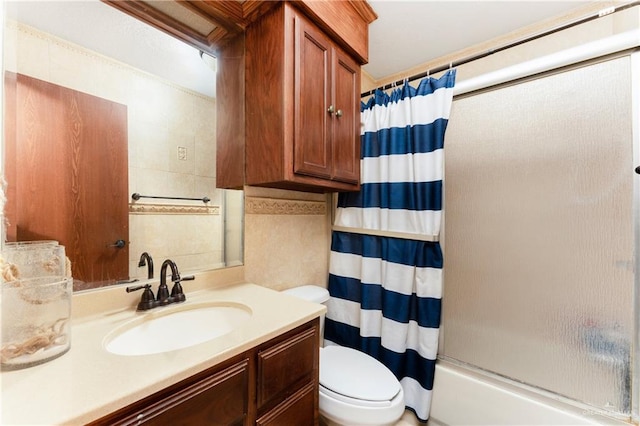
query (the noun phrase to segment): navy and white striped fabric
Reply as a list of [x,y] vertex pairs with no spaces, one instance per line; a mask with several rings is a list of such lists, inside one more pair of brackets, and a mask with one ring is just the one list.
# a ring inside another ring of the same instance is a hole
[[[426,421],[429,417],[440,321],[443,258],[439,242],[422,241],[420,236],[439,235],[441,221],[444,136],[452,103],[455,70],[450,70],[439,79],[425,78],[416,89],[407,84],[388,95],[378,90],[362,109],[361,191],[357,193],[344,193],[339,196],[335,225],[350,228],[358,228],[357,233],[334,231],[332,237],[329,284],[330,297],[325,323],[325,343],[351,347],[372,355],[390,368],[402,384],[407,408],[412,409],[420,420]],[[367,230],[396,232],[406,234],[399,238],[367,234]]]

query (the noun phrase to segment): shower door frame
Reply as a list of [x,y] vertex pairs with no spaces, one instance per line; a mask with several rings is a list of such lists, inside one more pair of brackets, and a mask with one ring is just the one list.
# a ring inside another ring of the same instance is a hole
[[[634,244],[634,284],[632,292],[633,296],[633,328],[631,367],[631,420],[638,425],[640,421],[640,306],[640,274],[638,273],[640,264],[640,173],[635,172],[632,186],[633,190],[632,196]],[[630,54],[631,64],[631,75],[632,145],[633,167],[640,167],[640,51],[636,50]]]

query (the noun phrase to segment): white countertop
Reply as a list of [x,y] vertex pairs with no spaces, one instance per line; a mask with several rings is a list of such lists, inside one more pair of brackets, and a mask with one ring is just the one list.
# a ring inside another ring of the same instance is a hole
[[[99,418],[266,341],[321,315],[327,309],[322,305],[306,302],[254,284],[238,284],[227,287],[189,292],[185,285],[187,302],[139,313],[129,306],[88,316],[74,317],[72,324],[71,349],[61,357],[37,366],[15,371],[3,371],[0,376],[2,390],[1,425],[83,424]],[[242,303],[252,310],[252,318],[228,334],[188,348],[157,354],[137,356],[112,355],[103,348],[103,341],[109,332],[137,316],[155,312],[159,309],[171,309],[197,303],[212,301]]]

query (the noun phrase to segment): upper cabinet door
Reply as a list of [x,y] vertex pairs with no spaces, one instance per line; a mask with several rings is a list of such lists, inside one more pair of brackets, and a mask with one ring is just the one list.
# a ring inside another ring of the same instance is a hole
[[294,18],[295,35],[294,72],[295,77],[294,90],[294,173],[313,176],[328,179],[332,178],[332,158],[331,135],[332,115],[335,107],[332,103],[331,82],[331,62],[332,49],[330,40],[314,26],[310,24],[304,19],[297,15]]
[[333,117],[332,151],[333,155],[333,179],[350,183],[358,183],[360,176],[360,145],[359,141],[360,127],[360,67],[354,60],[340,49],[335,49],[333,56],[333,97],[335,104],[335,111]]

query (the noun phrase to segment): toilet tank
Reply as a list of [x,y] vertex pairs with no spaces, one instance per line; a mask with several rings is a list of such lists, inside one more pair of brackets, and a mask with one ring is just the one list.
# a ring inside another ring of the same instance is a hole
[[[304,285],[302,286],[292,288],[282,291],[282,293],[307,301],[321,304],[325,304],[330,298],[329,291],[325,288],[313,285]],[[320,318],[320,346],[323,347],[324,325],[324,314]]]

